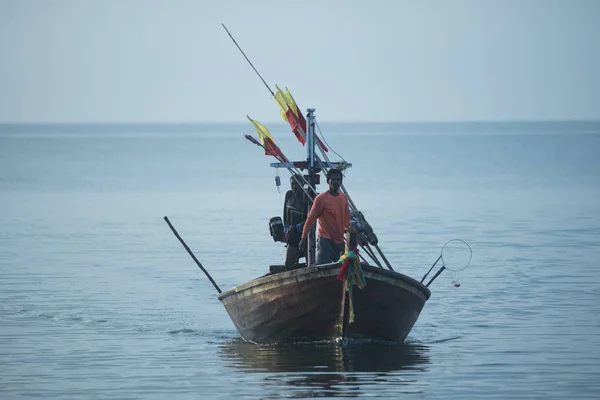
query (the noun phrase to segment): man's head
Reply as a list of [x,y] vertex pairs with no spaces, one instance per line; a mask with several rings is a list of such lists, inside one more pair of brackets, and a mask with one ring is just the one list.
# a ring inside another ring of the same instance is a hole
[[300,182],[301,182],[301,178],[300,176],[296,174],[297,175],[292,175],[290,178],[290,185],[291,189],[294,194],[300,193],[302,190]]
[[342,183],[343,176],[341,171],[337,169],[332,168],[327,172],[326,176],[326,180],[329,185],[330,190],[336,192],[338,191]]

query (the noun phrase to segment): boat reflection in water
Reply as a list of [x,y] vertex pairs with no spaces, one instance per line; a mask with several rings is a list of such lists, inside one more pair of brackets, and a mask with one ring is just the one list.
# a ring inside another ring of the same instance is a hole
[[[280,390],[283,386],[289,391],[286,396],[295,398],[306,397],[355,397],[373,390],[379,393],[389,391],[397,394],[402,392],[417,393],[421,390],[417,375],[426,371],[429,364],[429,347],[421,344],[407,342],[403,344],[392,344],[364,341],[354,341],[341,343],[329,342],[277,345],[258,345],[246,342],[242,339],[235,339],[220,345],[220,356],[229,367],[252,373],[277,373],[265,376],[264,384]],[[378,385],[377,390],[370,385]]]

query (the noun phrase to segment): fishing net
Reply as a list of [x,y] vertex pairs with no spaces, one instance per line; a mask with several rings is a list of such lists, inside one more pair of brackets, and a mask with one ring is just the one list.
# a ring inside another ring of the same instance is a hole
[[452,239],[445,244],[442,249],[440,255],[442,263],[442,267],[452,272],[452,284],[456,287],[460,287],[459,278],[459,273],[470,265],[472,258],[472,249],[464,240],[458,239]]
[[441,267],[425,286],[428,286],[446,269],[452,272],[452,284],[456,287],[460,287],[459,278],[459,272],[468,267],[472,259],[472,249],[463,239],[452,239],[445,244],[442,248],[438,258],[421,280],[421,284],[437,264],[441,261],[442,265]]

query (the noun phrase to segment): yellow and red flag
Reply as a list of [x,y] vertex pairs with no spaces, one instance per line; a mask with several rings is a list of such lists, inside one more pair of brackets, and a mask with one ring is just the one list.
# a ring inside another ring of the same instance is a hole
[[[292,130],[299,142],[304,145],[306,141],[307,123],[305,117],[300,111],[294,99],[288,89],[284,92],[276,85],[277,90],[274,96],[280,108],[280,112],[283,118],[289,123]],[[327,152],[327,148],[316,135],[317,143],[321,149]]]
[[288,118],[286,114],[286,112],[288,109],[284,94],[277,86],[277,91],[275,92],[274,97],[276,101],[280,108],[280,113],[283,119],[287,122],[288,122]]
[[278,86],[276,86],[277,90],[274,95],[274,97],[280,108],[280,113],[285,121],[286,121],[290,124],[292,131],[295,135],[298,141],[303,145],[305,144],[306,121],[302,115],[300,115],[304,121],[304,126],[301,125],[297,110],[297,106],[294,101],[290,101],[291,97],[286,95]]
[[275,143],[273,137],[265,126],[247,116],[248,120],[253,124],[259,136],[261,142],[265,150],[265,155],[270,155],[280,159],[280,160],[284,162],[288,162],[288,159],[284,155],[280,149]]

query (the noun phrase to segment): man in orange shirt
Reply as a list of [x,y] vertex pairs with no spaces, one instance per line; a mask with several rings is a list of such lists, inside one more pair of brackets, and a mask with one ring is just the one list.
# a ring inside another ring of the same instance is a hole
[[334,169],[330,169],[326,175],[329,186],[329,190],[320,194],[315,198],[302,231],[302,238],[299,245],[300,249],[305,249],[308,234],[317,219],[318,219],[317,247],[316,262],[317,265],[336,262],[344,251],[344,234],[350,225],[350,219],[349,204],[347,195],[339,191],[343,179],[341,171]]

